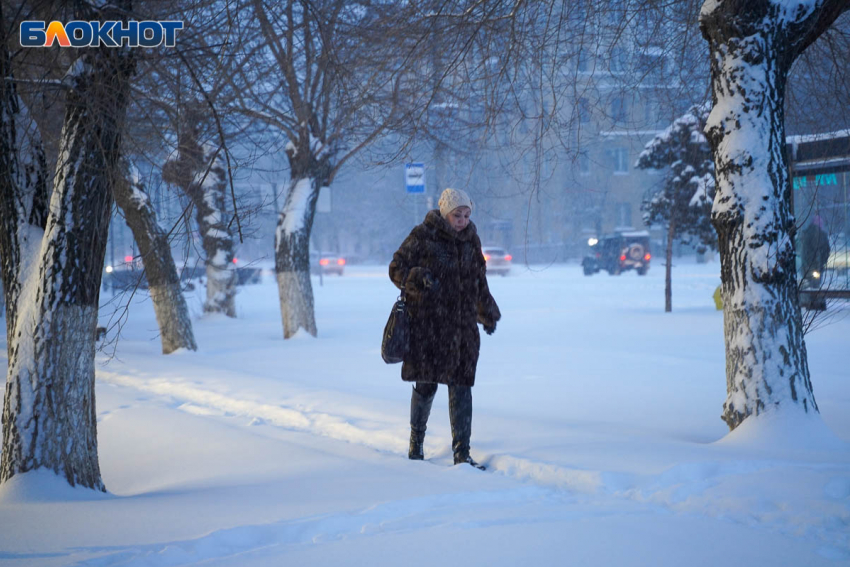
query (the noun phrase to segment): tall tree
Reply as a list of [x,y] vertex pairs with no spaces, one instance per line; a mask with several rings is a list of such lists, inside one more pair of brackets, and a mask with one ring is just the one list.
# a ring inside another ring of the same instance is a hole
[[[163,20],[174,19],[176,13],[184,24],[174,49],[146,50],[139,55],[139,76],[134,82],[130,130],[134,136],[125,143],[126,154],[140,170],[146,170],[154,180],[158,176],[167,183],[159,191],[177,193],[175,200],[185,196],[186,206],[181,216],[187,229],[194,216],[203,252],[207,283],[204,312],[236,316],[236,271],[233,262],[235,248],[234,233],[242,229],[232,182],[233,172],[240,167],[247,170],[244,158],[240,160],[228,149],[230,144],[254,151],[257,144],[226,113],[230,75],[238,72],[246,57],[238,55],[243,45],[246,23],[236,17],[235,5],[211,0],[158,0],[145,5],[145,12]],[[184,238],[191,243],[193,230],[170,231],[170,240]],[[165,296],[153,296],[154,301],[178,296],[169,294]],[[161,305],[162,310],[173,311],[177,305]],[[169,250],[163,246],[160,250],[165,255]]]
[[714,166],[709,145],[703,132],[710,110],[708,105],[692,106],[688,111],[650,141],[638,158],[635,166],[641,169],[656,169],[669,168],[663,186],[645,199],[642,205],[646,226],[658,223],[667,225],[665,293],[665,312],[672,312],[672,260],[673,244],[677,241],[687,244],[695,244],[703,250],[707,248],[716,249],[717,237],[710,220],[711,207],[714,199]]
[[[256,31],[243,48],[251,57],[251,64],[233,80],[238,111],[282,135],[290,179],[281,208],[275,234],[274,253],[284,337],[289,339],[301,329],[313,335],[317,333],[309,268],[309,242],[319,190],[330,185],[342,165],[394,125],[406,118],[399,110],[401,98],[411,104],[422,98],[421,85],[403,85],[401,79],[410,61],[400,16],[395,27],[385,25],[388,18],[404,9],[397,4],[389,2],[352,2],[348,0],[292,0],[285,2],[247,0],[243,6]],[[393,30],[395,42],[386,42],[387,30]],[[386,49],[392,43],[392,53]]]
[[121,175],[113,185],[113,193],[116,204],[120,208],[138,246],[143,264],[151,298],[159,327],[163,354],[169,354],[180,348],[197,350],[189,312],[181,288],[180,281],[172,255],[168,236],[158,223],[155,210],[135,167],[125,161],[121,168]]
[[[4,270],[13,273],[6,280],[21,282],[20,289],[6,294],[15,315],[8,338],[9,362],[3,413],[3,438],[0,482],[27,471],[46,467],[65,477],[69,483],[105,491],[100,472],[97,451],[94,356],[100,282],[112,201],[110,184],[115,175],[130,79],[135,65],[130,48],[82,48],[64,80],[67,86],[66,109],[45,232],[37,248],[25,251],[37,254],[28,272],[22,272],[20,229],[30,223],[27,209],[16,204],[29,202],[28,188],[7,177],[2,209],[4,236]],[[73,15],[80,20],[126,20],[131,8],[130,0],[123,0],[108,4],[76,0]],[[4,107],[3,138],[13,140],[15,135],[5,133],[11,120]],[[3,41],[3,59],[8,62],[7,43]],[[19,146],[6,146],[3,151],[17,152]],[[13,162],[16,158],[8,153],[3,159]],[[4,92],[4,102],[12,97]]]
[[721,417],[732,430],[748,417],[779,408],[818,412],[811,384],[796,286],[793,211],[791,207],[791,186],[785,149],[785,90],[788,73],[795,59],[850,7],[849,0],[763,0],[753,1],[707,0],[701,9],[700,27],[710,49],[713,107],[706,130],[714,154],[717,188],[711,220],[718,231],[726,349],[727,397]]
[[[6,313],[7,337],[12,338],[17,324],[19,305],[26,281],[36,260],[46,224],[48,191],[46,160],[40,133],[25,104],[18,94],[13,72],[11,56],[7,44],[8,39],[4,34],[0,48],[0,76],[4,79],[0,84],[0,172],[0,257]],[[0,31],[6,31],[2,2],[0,3]],[[8,339],[7,346],[10,361],[13,353],[13,341]]]
[[163,166],[163,179],[178,186],[191,200],[195,211],[198,228],[204,249],[207,281],[204,313],[222,313],[230,317],[236,317],[235,303],[237,275],[233,262],[234,246],[230,220],[226,207],[228,194],[227,175],[223,156],[224,148],[202,140],[201,134],[204,124],[209,123],[204,118],[205,105],[198,103],[182,106],[177,155]]

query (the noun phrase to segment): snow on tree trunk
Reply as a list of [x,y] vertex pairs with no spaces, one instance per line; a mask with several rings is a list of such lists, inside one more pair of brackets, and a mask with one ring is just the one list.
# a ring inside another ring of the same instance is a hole
[[783,108],[787,73],[794,59],[836,17],[848,2],[763,0],[747,3],[707,0],[701,11],[701,29],[710,46],[714,106],[705,129],[714,153],[717,182],[712,217],[719,243],[726,352],[727,395],[722,418],[732,430],[749,416],[776,409],[796,408],[803,412],[818,412],[811,384],[796,286],[790,180],[784,151],[785,135]]
[[169,354],[180,348],[197,350],[190,317],[166,234],[158,224],[155,211],[141,182],[136,180],[138,172],[125,170],[130,176],[117,179],[113,189],[113,193],[116,203],[121,209],[139,247],[159,328],[163,354]]
[[223,313],[230,317],[236,317],[235,302],[237,275],[233,262],[234,252],[233,238],[226,209],[227,197],[227,175],[219,148],[199,140],[204,121],[203,104],[197,103],[183,107],[182,127],[179,136],[179,152],[175,159],[169,160],[163,167],[163,179],[176,185],[186,193],[192,201],[195,208],[198,227],[206,257],[207,295],[203,310],[208,313]]
[[18,315],[10,340],[10,353],[3,416],[3,447],[0,483],[17,474],[45,466],[64,476],[70,484],[105,490],[100,474],[97,449],[94,354],[99,292],[111,205],[111,182],[114,178],[129,82],[134,66],[130,50],[103,48],[83,51],[66,76],[69,87],[49,215],[36,269],[26,278],[17,303]]
[[[0,45],[0,76],[9,78],[0,83],[0,267],[2,271],[2,301],[6,309],[7,337],[11,338],[17,317],[17,305],[26,275],[30,272],[37,258],[36,253],[42,239],[47,216],[47,166],[39,132],[26,107],[17,94],[16,86],[12,76],[10,55],[5,45]],[[6,344],[10,352],[14,342],[10,338]],[[0,5],[0,27],[5,25]]]
[[207,147],[204,161],[212,164],[208,174],[193,185],[192,196],[197,212],[196,216],[206,256],[207,298],[203,310],[208,313],[223,313],[229,317],[236,317],[235,298],[236,294],[237,274],[233,263],[234,253],[233,238],[226,213],[227,191],[226,174],[221,159],[213,148]]
[[313,336],[317,336],[309,261],[309,244],[317,200],[320,188],[328,183],[332,170],[331,159],[333,154],[322,140],[314,136],[306,122],[299,131],[297,142],[290,141],[285,148],[290,166],[290,181],[287,193],[278,221],[275,234],[275,266],[278,284],[282,319],[285,339],[291,338],[302,328]]
[[279,293],[281,313],[285,339],[291,338],[302,328],[313,336],[317,334],[314,311],[314,301],[310,277],[309,254],[309,241],[319,188],[314,177],[292,177],[275,233],[275,264]]

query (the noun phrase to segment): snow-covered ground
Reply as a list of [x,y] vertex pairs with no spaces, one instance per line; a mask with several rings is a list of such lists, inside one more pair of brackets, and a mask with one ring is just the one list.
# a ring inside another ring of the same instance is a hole
[[516,267],[511,277],[490,279],[504,317],[493,336],[484,336],[474,396],[473,457],[489,466],[487,473],[451,464],[446,388],[439,389],[426,438],[426,462],[406,459],[410,386],[399,379],[400,366],[385,366],[379,354],[381,332],[395,295],[384,266],[347,268],[344,278],[313,279],[319,336],[283,341],[274,279],[239,289],[239,319],[200,318],[202,289],[189,296],[199,350],[162,357],[151,303],[134,299],[114,358],[98,366],[97,403],[101,468],[109,494],[71,488],[48,471],[23,474],[0,487],[0,565],[22,565],[397,566],[469,565],[714,566],[721,564],[809,566],[850,564],[850,318],[839,319],[807,336],[809,363],[822,419],[751,419],[730,436],[720,417],[726,386],[722,318],[712,300],[720,265],[682,262],[674,270],[674,313],[663,314],[663,267],[657,263],[647,276],[582,276],[580,266]]

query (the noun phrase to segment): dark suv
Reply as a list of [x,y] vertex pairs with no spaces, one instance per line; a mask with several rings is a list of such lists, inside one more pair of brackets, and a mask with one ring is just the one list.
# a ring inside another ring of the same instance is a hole
[[583,274],[589,276],[604,269],[611,275],[617,275],[626,270],[635,269],[639,275],[645,275],[649,268],[651,256],[649,245],[649,233],[645,231],[632,231],[628,232],[618,232],[604,236],[597,241],[593,239],[589,240],[590,252],[582,259]]

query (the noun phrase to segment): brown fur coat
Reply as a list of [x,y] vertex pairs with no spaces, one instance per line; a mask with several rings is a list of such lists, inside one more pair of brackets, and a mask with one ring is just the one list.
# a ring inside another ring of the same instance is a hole
[[411,333],[409,349],[402,366],[402,380],[474,386],[480,341],[477,323],[492,328],[501,317],[499,309],[489,290],[486,275],[486,265],[477,231],[472,221],[463,231],[456,232],[440,214],[439,210],[428,211],[423,223],[414,228],[395,254],[389,268],[389,277],[399,289],[404,285],[408,310],[411,320]]

